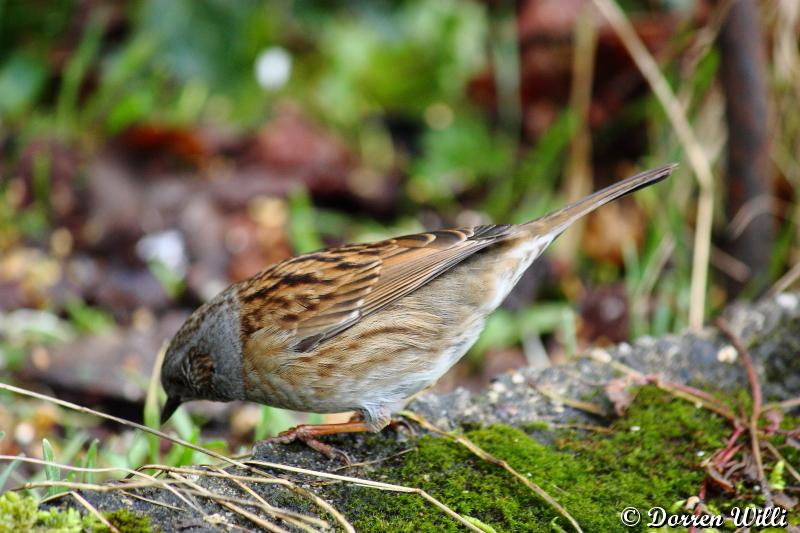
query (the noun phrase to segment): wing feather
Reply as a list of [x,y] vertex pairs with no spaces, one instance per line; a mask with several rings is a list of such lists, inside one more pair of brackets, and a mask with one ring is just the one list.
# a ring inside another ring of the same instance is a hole
[[277,325],[293,335],[295,350],[307,351],[351,326],[363,317],[375,312],[424,285],[478,251],[517,232],[514,226],[504,225],[452,230],[441,230],[409,235],[375,243],[345,246],[296,257],[275,265],[240,285],[238,291],[242,312],[242,333],[248,336],[263,328]]

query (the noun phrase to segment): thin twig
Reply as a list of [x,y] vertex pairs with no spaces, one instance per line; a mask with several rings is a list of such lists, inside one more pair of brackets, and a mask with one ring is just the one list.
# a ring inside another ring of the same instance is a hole
[[792,286],[800,277],[800,261],[791,268],[780,278],[773,285],[768,292],[767,297],[773,297],[778,294],[784,292]]
[[131,476],[138,476],[146,479],[151,482],[153,487],[159,487],[172,493],[196,511],[201,512],[200,508],[185,498],[176,490],[167,483],[154,477],[139,471],[123,467],[108,467],[98,468],[78,467],[39,459],[20,456],[0,455],[0,461],[16,461],[45,466],[54,466],[60,469],[77,472],[94,473],[101,473],[124,472]]
[[603,408],[593,403],[574,399],[563,396],[557,393],[549,387],[536,384],[531,381],[531,386],[541,394],[553,401],[573,408],[582,411],[601,417],[606,417],[608,414]]
[[[307,517],[299,513],[289,513],[275,507],[270,504],[250,487],[242,481],[237,479],[231,479],[232,482],[259,502],[262,509],[275,518],[283,520],[309,533],[316,533],[319,531],[305,523],[304,520],[308,519],[312,519],[316,521],[318,526],[327,530],[329,526],[327,522],[311,517]],[[220,474],[228,474],[227,472],[219,468],[215,468]]]
[[[188,474],[193,475],[226,479],[247,488],[245,490],[249,492],[252,490],[244,484],[244,482],[266,484],[281,485],[290,489],[293,483],[285,479],[275,477],[259,476],[250,476],[236,475],[214,466],[212,470],[184,467],[176,467],[165,465],[150,464],[140,467],[141,470],[150,469],[155,469],[168,473],[170,472]],[[330,527],[327,522],[318,518],[274,507],[269,504],[254,492],[251,494],[261,501],[269,508],[268,511],[275,514],[280,518],[291,517],[311,523],[319,527],[326,528]]]
[[665,380],[657,376],[647,375],[611,358],[607,351],[595,349],[586,353],[584,357],[610,367],[625,375],[628,375],[640,382],[649,383],[672,395],[700,405],[709,410],[733,422],[739,421],[737,415],[708,393],[690,386]]
[[572,525],[576,532],[582,533],[582,529],[578,523],[566,509],[562,506],[548,493],[538,485],[512,468],[507,462],[496,457],[490,454],[465,437],[446,432],[436,427],[419,414],[409,411],[403,411],[400,414],[416,422],[429,431],[439,434],[460,444],[466,448],[481,459],[504,469],[526,486],[552,507]]
[[[259,472],[241,461],[237,461],[217,452],[199,446],[180,438],[174,437],[149,427],[131,421],[46,395],[4,383],[0,383],[0,390],[7,390],[25,396],[31,397],[59,405],[66,408],[92,415],[143,431],[174,443],[204,454],[232,465],[251,471]],[[311,492],[293,484],[286,486],[292,491],[310,500],[333,516],[340,525],[348,532],[354,532],[352,525],[330,504]],[[321,473],[310,470],[306,470],[309,475],[316,475]]]
[[772,409],[777,409],[783,411],[788,411],[795,408],[800,407],[800,396],[795,398],[791,398],[787,400],[776,402],[769,403],[764,406],[765,411]]
[[[146,393],[144,409],[144,418],[143,422],[149,427],[159,428],[160,411],[159,400],[160,379],[161,371],[168,347],[168,343],[164,342],[158,352],[154,363]],[[150,460],[156,462],[160,460],[160,448],[158,441],[149,436],[148,441],[148,447],[150,455]]]
[[654,384],[660,389],[670,393],[674,396],[681,398],[690,402],[699,404],[706,409],[715,413],[734,423],[740,420],[736,414],[726,406],[722,404],[715,398],[704,391],[695,388],[684,384],[664,380],[656,376],[651,376],[647,382]]
[[102,515],[95,507],[78,493],[74,491],[70,491],[69,494],[71,496],[76,500],[86,509],[103,523],[111,532],[116,533],[120,533],[119,529],[109,522],[107,518]]
[[32,391],[18,387],[5,383],[0,383],[0,390],[6,390],[18,394],[46,401],[66,408],[112,421],[122,425],[134,428],[188,448],[232,465],[238,466],[247,469],[246,465],[238,461],[233,460],[223,454],[202,447],[185,440],[175,437],[169,435],[160,431],[132,421],[111,415],[86,407],[70,402]]
[[139,494],[122,489],[120,489],[119,493],[129,497],[143,501],[152,505],[167,508],[177,512],[186,512],[186,509],[176,506],[169,504],[165,502],[145,497]]
[[[170,472],[169,475],[181,481],[194,489],[207,498],[229,509],[252,522],[262,528],[273,533],[289,533],[287,530],[254,514],[227,500],[227,498],[221,497],[196,483],[174,472]],[[248,504],[253,505],[253,502],[247,502]]]
[[99,492],[114,492],[121,489],[148,488],[152,488],[157,485],[149,481],[135,482],[128,482],[116,485],[112,484],[102,485],[90,483],[50,480],[44,480],[35,482],[28,482],[12,490],[28,490],[36,488],[41,488],[58,487],[75,490]]
[[[334,507],[328,502],[311,491],[294,484],[286,486],[289,490],[311,501],[331,515],[346,532],[351,533],[355,533],[355,529],[343,515]],[[325,473],[308,470],[309,475],[320,477]],[[252,470],[258,471],[257,468]]]
[[384,457],[380,457],[372,460],[355,463],[346,464],[333,469],[334,472],[367,466],[382,463],[401,456],[413,451],[416,451],[417,448],[408,448]]
[[186,494],[203,498],[217,503],[220,501],[225,501],[242,506],[249,507],[260,508],[260,504],[256,501],[234,496],[230,496],[209,491],[208,489],[198,490],[190,486],[182,479],[173,478],[173,475],[168,475],[172,478],[172,482],[181,486],[188,486],[188,488],[183,489]]
[[[242,476],[231,474],[224,475],[214,472],[183,467],[175,467],[164,465],[144,465],[139,469],[157,469],[166,472],[171,472],[186,473],[196,475],[203,475],[213,477],[223,477],[232,480],[248,481],[254,483],[262,483],[282,485],[291,491],[313,502],[324,511],[333,516],[346,531],[351,531],[352,526],[349,523],[337,510],[326,501],[312,492],[298,486],[289,480],[275,477],[268,477],[260,470],[245,464],[245,470],[260,474],[256,477],[248,476]],[[313,476],[323,473],[311,470],[301,469],[302,473]],[[306,517],[297,513],[298,517],[302,516],[309,521],[314,520],[310,517]]]
[[718,467],[721,470],[725,468],[730,460],[741,447],[741,445],[737,445],[736,442],[746,428],[744,426],[738,425],[734,430],[734,431],[727,441],[725,447],[720,450],[712,457],[714,465]]
[[778,460],[783,462],[786,469],[799,483],[800,481],[800,472],[792,466],[773,444],[768,441],[764,441],[765,446],[776,458]]
[[614,432],[614,430],[608,427],[589,424],[573,423],[546,423],[550,429],[574,429],[586,431],[590,431],[599,433],[610,434]]
[[284,485],[288,487],[292,482],[282,478],[262,476],[256,477],[232,474],[225,471],[212,471],[188,467],[176,467],[167,465],[153,464],[149,464],[141,466],[139,470],[146,470],[153,469],[168,473],[173,472],[200,476],[221,478],[259,483]]

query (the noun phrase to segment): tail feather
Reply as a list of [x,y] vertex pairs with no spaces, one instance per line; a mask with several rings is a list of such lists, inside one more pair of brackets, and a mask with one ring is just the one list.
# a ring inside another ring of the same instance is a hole
[[670,164],[643,172],[594,193],[580,200],[565,207],[522,225],[539,233],[551,233],[555,236],[561,233],[575,221],[601,206],[623,196],[656,183],[668,177],[677,165]]

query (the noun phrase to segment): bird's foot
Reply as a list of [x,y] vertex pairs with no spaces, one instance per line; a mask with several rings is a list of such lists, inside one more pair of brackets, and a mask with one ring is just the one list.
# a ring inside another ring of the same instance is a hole
[[344,452],[320,441],[318,437],[331,434],[344,433],[366,432],[370,430],[363,421],[351,421],[346,423],[336,424],[310,425],[300,425],[285,431],[274,437],[266,439],[261,442],[269,444],[286,444],[296,441],[301,441],[311,448],[333,460],[337,459],[347,464],[351,463],[350,457]]
[[398,418],[396,419],[391,419],[387,427],[388,427],[397,432],[404,428],[412,437],[416,437],[417,434],[410,422],[404,418]]

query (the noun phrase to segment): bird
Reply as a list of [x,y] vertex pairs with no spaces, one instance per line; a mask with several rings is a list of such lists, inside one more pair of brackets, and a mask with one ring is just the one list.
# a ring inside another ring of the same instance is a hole
[[421,232],[370,243],[350,244],[301,255],[276,263],[248,279],[233,284],[193,312],[170,341],[161,368],[161,383],[168,397],[161,414],[163,425],[183,402],[201,399],[217,401],[243,400],[298,411],[322,413],[356,412],[346,423],[297,426],[268,440],[276,443],[303,442],[333,459],[339,452],[318,438],[335,433],[378,432],[392,423],[392,416],[414,395],[432,385],[468,351],[480,334],[489,315],[500,305],[528,267],[573,222],[608,202],[665,179],[677,165],[671,164],[649,170],[609,186],[567,206],[523,224],[499,224]]

